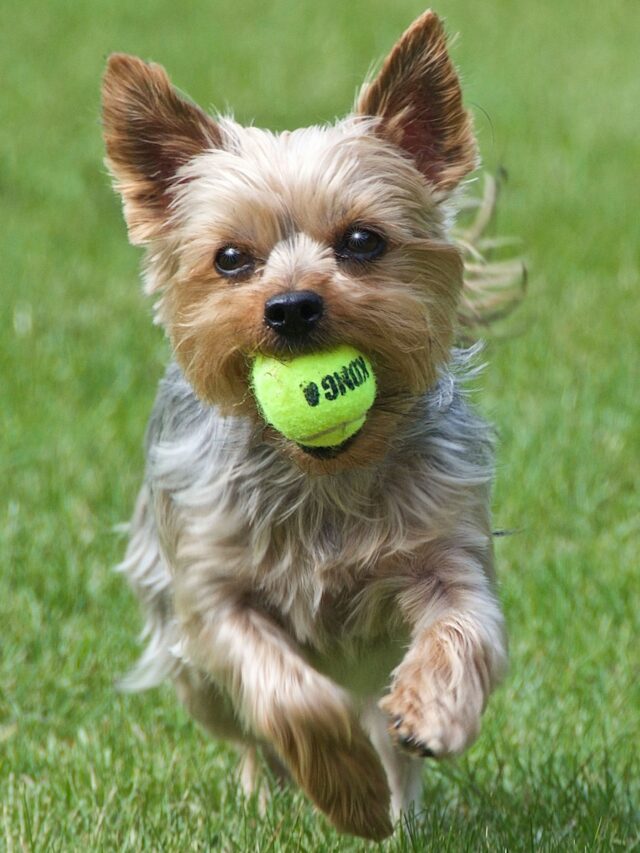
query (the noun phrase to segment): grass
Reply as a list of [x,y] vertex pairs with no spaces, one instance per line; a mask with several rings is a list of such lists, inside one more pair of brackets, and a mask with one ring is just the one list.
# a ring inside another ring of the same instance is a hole
[[[366,70],[422,8],[416,0],[243,3],[112,0],[110,4],[28,0],[15,6],[0,52],[0,178],[2,281],[0,353],[3,493],[0,503],[0,846],[10,850],[363,850],[362,842],[337,837],[296,793],[277,794],[263,819],[237,796],[232,752],[203,738],[166,689],[128,698],[115,693],[112,681],[134,661],[139,617],[130,593],[111,569],[124,548],[111,529],[129,514],[142,471],[141,436],[167,350],[136,285],[137,252],[127,246],[119,209],[101,165],[97,92],[105,55],[116,48],[154,58],[169,67],[176,82],[204,104],[234,105],[237,118],[277,128],[324,120],[344,111]],[[640,16],[633,4],[443,0],[438,9],[463,36],[454,49],[474,108],[487,166],[505,164],[511,177],[500,211],[500,230],[525,237],[532,273],[529,297],[504,334],[491,341],[479,404],[498,425],[501,441],[495,508],[496,525],[521,531],[498,543],[499,577],[511,635],[511,676],[489,706],[482,738],[462,761],[426,768],[425,818],[383,845],[384,850],[611,850],[640,848],[640,682],[638,590],[640,443],[640,335],[637,192]]]

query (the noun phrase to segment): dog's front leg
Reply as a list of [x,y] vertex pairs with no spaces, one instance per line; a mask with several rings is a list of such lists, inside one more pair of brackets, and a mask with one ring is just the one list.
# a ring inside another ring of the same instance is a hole
[[418,574],[402,596],[400,604],[413,628],[411,644],[403,660],[394,672],[390,691],[379,704],[389,718],[389,732],[397,745],[417,755],[443,757],[459,754],[478,736],[481,715],[491,691],[499,681],[506,667],[506,643],[502,614],[492,589],[491,568],[476,556],[443,546],[431,552],[428,568]]
[[255,735],[273,745],[299,785],[340,831],[375,839],[383,838],[391,832],[388,783],[377,754],[360,726],[344,691],[309,665],[283,630],[266,615],[253,607],[246,597],[214,585],[187,614],[182,608],[182,619],[187,639],[185,647],[190,658],[228,692],[243,723]]

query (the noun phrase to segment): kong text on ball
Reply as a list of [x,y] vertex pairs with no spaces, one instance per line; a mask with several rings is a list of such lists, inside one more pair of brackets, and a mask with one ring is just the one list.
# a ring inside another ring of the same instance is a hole
[[338,446],[360,430],[375,399],[376,393],[375,377],[370,361],[361,353],[349,345],[341,345],[329,351],[301,355],[285,360],[259,355],[254,360],[251,373],[252,386],[260,411],[267,422],[288,439],[302,446],[323,448]]

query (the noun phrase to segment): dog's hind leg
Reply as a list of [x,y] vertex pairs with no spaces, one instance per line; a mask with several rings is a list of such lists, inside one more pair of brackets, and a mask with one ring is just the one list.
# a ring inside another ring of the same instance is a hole
[[361,721],[379,755],[386,773],[391,793],[391,814],[395,823],[401,816],[419,812],[421,805],[422,777],[423,761],[400,750],[394,746],[388,732],[388,718],[379,708],[376,700],[372,700],[364,708],[361,717]]
[[177,695],[190,716],[215,738],[242,744],[252,740],[243,730],[233,711],[230,701],[216,685],[191,666],[183,666],[173,679]]
[[186,666],[173,678],[178,697],[191,717],[209,734],[215,738],[230,741],[240,751],[239,779],[243,792],[247,797],[255,795],[259,797],[260,807],[264,809],[269,798],[269,786],[265,777],[265,767],[271,781],[278,786],[286,784],[290,779],[288,772],[273,750],[266,744],[260,743],[249,733],[243,730],[234,712],[230,701],[215,684],[191,667]]
[[257,796],[260,810],[263,815],[269,802],[273,784],[280,789],[291,781],[290,776],[282,763],[273,751],[267,745],[247,744],[244,748],[241,760],[239,778],[244,793],[246,797]]

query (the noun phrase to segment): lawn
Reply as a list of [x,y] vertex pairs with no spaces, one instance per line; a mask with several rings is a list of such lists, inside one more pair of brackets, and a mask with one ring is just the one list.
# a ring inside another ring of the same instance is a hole
[[[165,63],[177,84],[205,105],[232,106],[238,119],[278,129],[329,119],[347,109],[361,77],[423,7],[415,0],[224,2],[27,0],[13,5],[0,50],[0,203],[2,207],[0,333],[3,498],[0,511],[0,845],[10,851],[73,850],[365,850],[366,844],[334,834],[297,793],[278,793],[262,819],[237,794],[232,751],[206,740],[177,705],[169,688],[135,696],[118,695],[112,684],[135,660],[140,622],[136,604],[121,578],[111,572],[125,545],[113,528],[128,517],[142,473],[142,432],[168,350],[137,285],[138,252],[127,245],[119,208],[103,168],[98,113],[99,82],[106,54],[117,49]],[[454,49],[476,117],[486,167],[506,166],[510,177],[501,201],[498,229],[524,238],[531,273],[526,304],[489,340],[477,403],[497,425],[500,441],[495,526],[518,531],[498,542],[498,577],[511,635],[512,672],[487,709],[483,736],[457,764],[427,765],[424,817],[381,846],[387,851],[610,850],[640,848],[640,622],[638,611],[640,532],[640,290],[639,139],[638,134],[640,10],[634,0],[521,2],[442,0],[437,9],[461,36]]]

